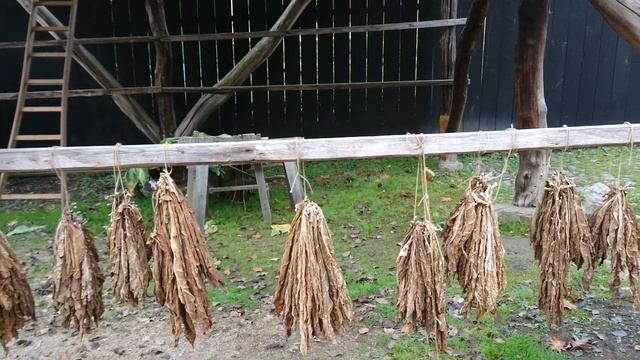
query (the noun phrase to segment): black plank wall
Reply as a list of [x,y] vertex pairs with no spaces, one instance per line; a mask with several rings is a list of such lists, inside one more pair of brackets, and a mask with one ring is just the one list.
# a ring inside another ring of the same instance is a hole
[[[550,126],[640,122],[640,56],[613,32],[589,3],[582,0],[552,0],[545,68],[545,87]],[[301,91],[255,91],[236,94],[202,129],[210,134],[256,132],[272,137],[301,135],[311,137],[393,134],[434,131],[438,124],[439,88],[418,87],[357,90]],[[287,37],[268,60],[254,72],[244,85],[350,82],[428,79],[439,78],[439,28],[388,32]],[[465,131],[507,128],[514,120],[514,54],[517,31],[517,1],[495,2],[490,12],[483,41],[479,42],[472,62],[468,104],[463,125]],[[289,0],[166,0],[169,32],[173,34],[185,34],[261,30],[271,28]],[[294,28],[304,28],[359,25],[438,19],[440,11],[439,1],[415,0],[315,0],[303,13]],[[174,85],[179,86],[211,86],[224,76],[259,39],[236,39],[207,42],[174,43]],[[71,99],[70,104],[70,143],[76,145],[148,142],[107,97]],[[146,35],[148,30],[143,0],[96,0],[80,2],[77,37],[94,37]],[[89,46],[90,50],[125,86],[145,86],[153,84],[153,44]],[[0,41],[23,40],[26,32],[26,13],[14,0],[0,1]],[[0,50],[0,92],[17,92],[23,50]],[[16,103],[2,101],[0,105],[0,145],[5,145]],[[178,120],[182,118],[199,98],[200,94],[175,94],[175,102]],[[96,88],[95,82],[77,64],[73,67],[72,88]],[[155,117],[153,96],[134,96],[151,115]],[[470,0],[461,0],[459,13],[462,18],[467,12]],[[24,124],[28,132],[38,130],[34,124]],[[46,74],[48,69],[37,69]]]

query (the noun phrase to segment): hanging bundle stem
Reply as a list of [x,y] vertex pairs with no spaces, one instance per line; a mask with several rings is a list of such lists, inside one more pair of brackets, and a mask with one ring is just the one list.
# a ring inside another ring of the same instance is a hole
[[463,197],[453,210],[442,232],[442,238],[444,242],[448,276],[453,277],[457,275],[459,282],[465,293],[465,304],[464,309],[468,318],[472,307],[475,303],[477,307],[477,320],[481,319],[485,312],[495,316],[497,297],[506,289],[506,278],[504,262],[504,248],[501,242],[497,217],[492,205],[492,192],[486,176],[475,176],[471,180]]
[[110,224],[107,230],[107,242],[111,267],[111,276],[113,292],[116,301],[134,306],[144,301],[150,278],[149,262],[144,234],[144,224],[142,216],[137,206],[131,202],[131,194],[126,190],[121,193],[116,193],[113,198]]
[[102,288],[104,281],[104,277],[100,271],[98,253],[93,242],[91,235],[84,227],[84,222],[73,210],[68,204],[63,211],[62,217],[57,228],[54,244],[54,265],[52,277],[53,283],[53,297],[55,305],[61,312],[63,317],[62,325],[67,328],[72,321],[79,331],[81,338],[86,330],[87,331],[97,324],[99,319],[104,311],[102,300]]
[[168,172],[164,171],[161,175],[153,196],[154,212],[154,229],[150,238],[152,244],[154,261],[153,270],[156,300],[162,305],[166,305],[170,313],[174,346],[177,346],[180,336],[184,329],[185,336],[190,343],[194,343],[196,336],[194,321],[198,322],[203,334],[212,327],[211,312],[204,281],[205,276],[213,287],[223,286],[204,236],[196,221],[194,213]]
[[116,301],[134,306],[144,301],[150,278],[148,250],[144,234],[144,224],[142,216],[137,206],[131,202],[131,194],[124,189],[121,171],[119,165],[119,150],[120,144],[116,144],[114,151],[114,171],[115,185],[109,226],[107,230],[107,243],[111,268],[111,276],[113,292]]
[[291,335],[293,327],[298,323],[300,334],[300,350],[302,354],[307,354],[312,338],[321,335],[332,341],[335,334],[339,334],[346,328],[353,318],[352,304],[340,268],[337,263],[329,229],[321,208],[315,203],[306,199],[296,206],[296,213],[291,225],[281,264],[279,279],[274,302],[275,306],[275,313],[283,317],[287,336]]
[[[446,344],[448,328],[446,321],[447,306],[443,275],[443,257],[438,240],[435,228],[430,221],[429,202],[427,187],[427,178],[434,175],[427,167],[423,151],[418,162],[414,208],[414,218],[408,231],[405,236],[401,250],[397,258],[397,284],[396,288],[397,298],[396,308],[397,312],[397,321],[405,323],[405,330],[414,331],[419,327],[425,327],[429,335],[435,339],[436,353],[446,349]],[[416,215],[417,208],[422,203],[424,220],[419,222]],[[422,137],[418,139],[420,147],[424,150],[424,141]],[[418,202],[418,191],[420,187],[422,191],[421,198]]]
[[[611,261],[612,279],[610,285],[611,297],[613,301],[617,298],[621,282],[621,275],[628,271],[631,290],[635,309],[640,311],[640,253],[639,249],[640,233],[640,227],[633,211],[627,200],[626,196],[629,186],[621,187],[612,187],[603,204],[592,216],[590,223],[594,246],[594,262],[601,264],[608,256]],[[586,271],[584,282],[589,286],[592,276],[592,271],[588,275]]]
[[546,182],[543,197],[532,220],[530,235],[530,239],[534,249],[534,254],[539,263],[541,281],[538,306],[546,315],[547,324],[561,325],[563,321],[564,301],[568,291],[569,272],[571,262],[575,263],[578,268],[585,267],[588,273],[592,266],[591,256],[593,247],[591,240],[588,223],[581,204],[580,198],[575,189],[575,184],[562,172],[555,172]]
[[18,332],[24,325],[29,318],[35,321],[35,313],[34,302],[25,271],[22,266],[16,255],[12,250],[2,232],[0,232],[0,343],[6,352],[6,344],[14,338],[17,338]]

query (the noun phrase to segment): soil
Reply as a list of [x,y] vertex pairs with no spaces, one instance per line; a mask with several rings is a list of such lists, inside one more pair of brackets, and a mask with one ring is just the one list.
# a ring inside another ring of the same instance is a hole
[[[20,333],[20,337],[9,344],[7,359],[179,359],[183,358],[206,359],[300,359],[297,333],[287,339],[280,319],[272,314],[272,295],[264,294],[261,308],[250,309],[214,304],[214,328],[204,335],[199,334],[193,347],[183,338],[175,348],[166,311],[150,301],[145,307],[134,309],[114,305],[110,295],[105,296],[106,312],[99,327],[80,339],[76,331],[59,327],[59,318],[52,305],[49,283],[41,280],[33,286],[39,320],[29,323]],[[590,349],[584,350],[577,349],[566,353],[569,358],[578,356],[582,359],[636,359],[640,357],[640,351],[634,349],[640,342],[640,313],[633,311],[628,298],[614,305],[588,295],[574,301],[575,306],[591,313],[584,320],[568,319],[563,327],[550,330],[548,336],[556,336],[564,340],[589,338]],[[377,342],[382,333],[391,334],[393,339],[401,340],[408,335],[401,335],[398,325],[388,321],[368,327],[365,334],[362,324],[354,324],[346,334],[339,336],[333,344],[320,339],[312,345],[308,359],[327,359],[332,358],[355,359],[388,358],[389,350]],[[506,238],[505,242],[508,270],[526,272],[535,270],[536,265],[527,239]],[[522,333],[544,326],[544,318],[534,306],[504,319],[497,319],[504,335],[514,331]],[[356,303],[355,311],[358,318],[371,309],[371,304]],[[469,338],[471,353],[466,357],[479,358],[476,344]]]

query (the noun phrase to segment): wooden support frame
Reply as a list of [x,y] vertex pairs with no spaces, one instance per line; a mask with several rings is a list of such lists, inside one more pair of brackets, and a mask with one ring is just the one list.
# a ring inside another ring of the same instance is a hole
[[[425,155],[489,152],[505,152],[511,150],[582,148],[604,146],[622,146],[640,142],[640,124],[612,125],[552,128],[437,134],[414,134],[383,136],[306,139],[284,139],[215,143],[140,145],[125,145],[119,147],[119,165],[124,168],[131,167],[157,167],[166,164],[186,166],[212,164],[267,163],[293,161],[313,161],[416,156],[420,154],[419,140],[423,142]],[[62,172],[110,169],[114,166],[113,146],[88,146],[78,147],[0,149],[0,172],[51,172],[55,167]]]

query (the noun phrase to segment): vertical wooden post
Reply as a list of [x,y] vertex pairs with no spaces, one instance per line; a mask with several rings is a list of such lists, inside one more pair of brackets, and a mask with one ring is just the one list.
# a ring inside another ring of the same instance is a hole
[[[515,66],[516,70],[515,83],[515,96],[518,124],[520,128],[547,128],[547,109],[544,94],[544,85],[543,70],[549,12],[549,0],[522,0],[520,6],[518,14],[518,38],[516,48]],[[547,172],[550,154],[549,150],[520,151],[520,165],[515,185],[514,206],[534,206],[542,193]]]
[[261,207],[264,222],[271,223],[272,219],[271,211],[269,201],[268,189],[267,188],[266,181],[262,164],[256,163],[254,166],[255,176]]
[[302,182],[298,174],[299,170],[298,166],[296,162],[284,162],[285,173],[286,175],[288,188],[290,196],[290,201],[292,209],[295,209],[296,205],[304,200],[305,195]]
[[188,167],[187,188],[187,198],[191,207],[194,211],[197,222],[201,229],[204,230],[205,219],[207,206],[208,188],[208,178],[209,166],[205,165],[200,165],[196,166],[192,166]]

